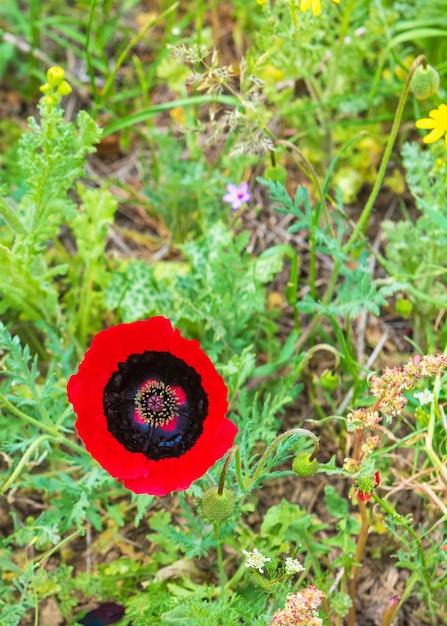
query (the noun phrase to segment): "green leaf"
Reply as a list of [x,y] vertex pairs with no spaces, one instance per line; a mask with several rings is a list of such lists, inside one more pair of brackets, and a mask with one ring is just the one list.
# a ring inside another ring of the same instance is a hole
[[324,489],[327,508],[330,515],[337,518],[345,518],[349,516],[349,507],[346,498],[341,497],[331,485],[327,485]]
[[71,223],[71,227],[75,236],[78,252],[81,258],[87,265],[92,263],[104,254],[108,231],[107,227],[113,223],[115,213],[117,206],[117,201],[106,189],[88,189],[81,185],[78,185],[77,190],[81,200],[82,204]]

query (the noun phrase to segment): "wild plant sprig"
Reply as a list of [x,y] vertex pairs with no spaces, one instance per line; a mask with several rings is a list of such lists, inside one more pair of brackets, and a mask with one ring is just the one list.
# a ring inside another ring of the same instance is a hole
[[39,104],[40,120],[31,117],[28,121],[29,129],[19,140],[19,164],[27,189],[17,205],[10,199],[4,198],[0,203],[0,212],[9,228],[9,245],[0,247],[0,279],[4,310],[11,308],[17,316],[23,313],[33,320],[44,320],[48,323],[62,322],[58,291],[54,283],[54,277],[67,273],[67,265],[51,266],[44,255],[50,241],[58,235],[60,227],[74,218],[76,214],[76,206],[67,193],[76,179],[82,175],[86,155],[94,151],[94,145],[99,139],[101,131],[90,116],[81,110],[75,123],[65,123],[63,110],[60,105],[62,97],[72,90],[65,80],[62,68],[54,67],[47,72],[48,83],[42,86],[43,94]]

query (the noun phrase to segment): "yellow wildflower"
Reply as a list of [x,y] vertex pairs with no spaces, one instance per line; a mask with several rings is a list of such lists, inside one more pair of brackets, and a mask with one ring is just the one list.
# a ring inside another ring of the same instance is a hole
[[442,104],[436,109],[434,109],[429,112],[429,117],[418,120],[415,124],[417,128],[431,130],[431,132],[423,138],[424,143],[431,143],[436,141],[445,135],[445,142],[447,147],[447,104]]
[[[311,8],[314,15],[317,16],[320,14],[321,10],[321,0],[300,0],[300,11],[305,12],[310,8]],[[333,2],[338,4],[341,0],[330,0]]]

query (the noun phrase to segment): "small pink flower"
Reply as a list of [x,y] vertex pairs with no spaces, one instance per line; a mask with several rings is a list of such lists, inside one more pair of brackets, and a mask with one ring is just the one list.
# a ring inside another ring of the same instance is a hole
[[249,182],[242,182],[239,186],[229,183],[227,186],[227,191],[228,193],[223,196],[223,201],[231,204],[233,210],[237,210],[245,203],[251,200],[252,196],[249,190]]

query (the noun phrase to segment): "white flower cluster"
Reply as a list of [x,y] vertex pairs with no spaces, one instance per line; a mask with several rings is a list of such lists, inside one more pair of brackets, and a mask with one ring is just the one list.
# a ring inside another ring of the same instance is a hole
[[262,574],[264,571],[263,566],[264,568],[265,563],[271,561],[271,559],[262,555],[256,548],[251,552],[244,549],[243,552],[247,557],[246,567],[256,569]]
[[430,404],[432,403],[434,399],[434,395],[430,390],[426,389],[423,391],[414,393],[414,397],[420,402],[420,405],[425,405]]
[[303,572],[305,569],[301,562],[297,559],[294,559],[290,557],[286,557],[285,562],[285,573],[289,575],[292,575],[298,573]]
[[[247,559],[246,563],[246,567],[256,569],[262,574],[264,570],[265,563],[272,561],[269,557],[265,557],[255,547],[253,551],[248,551],[244,549],[242,552],[246,555]],[[284,570],[287,575],[292,575],[304,571],[305,569],[299,560],[290,557],[286,557],[284,565]]]

